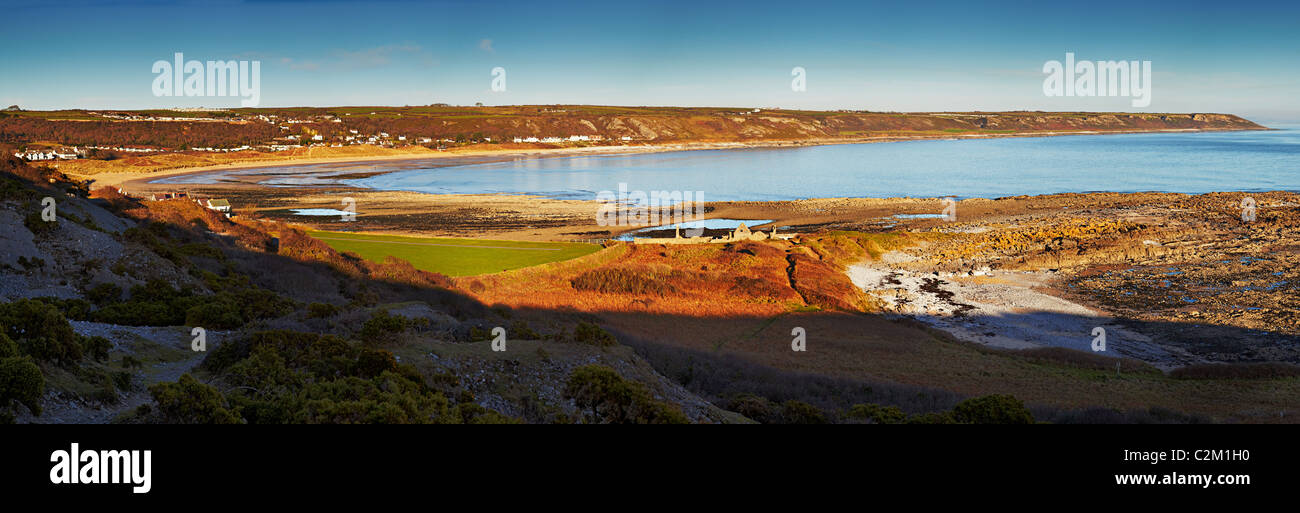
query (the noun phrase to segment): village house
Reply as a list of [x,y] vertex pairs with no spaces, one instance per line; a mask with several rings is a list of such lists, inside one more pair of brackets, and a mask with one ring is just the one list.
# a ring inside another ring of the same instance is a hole
[[232,213],[232,208],[229,202],[224,199],[209,199],[200,203],[206,208],[223,214],[227,217],[230,217]]

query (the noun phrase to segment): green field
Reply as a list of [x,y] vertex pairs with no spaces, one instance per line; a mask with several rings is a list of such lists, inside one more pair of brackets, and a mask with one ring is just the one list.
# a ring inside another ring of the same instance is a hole
[[354,253],[365,259],[380,262],[390,255],[408,261],[417,268],[450,276],[466,276],[492,273],[570,259],[596,252],[601,247],[594,244],[508,241],[476,239],[414,237],[347,233],[342,232],[308,231],[309,235],[325,242],[338,251]]

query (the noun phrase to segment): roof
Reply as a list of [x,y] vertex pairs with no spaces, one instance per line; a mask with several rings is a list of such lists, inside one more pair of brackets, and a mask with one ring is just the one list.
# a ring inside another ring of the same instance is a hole
[[230,203],[224,199],[214,199],[212,200],[208,200],[208,205],[212,207],[229,207]]

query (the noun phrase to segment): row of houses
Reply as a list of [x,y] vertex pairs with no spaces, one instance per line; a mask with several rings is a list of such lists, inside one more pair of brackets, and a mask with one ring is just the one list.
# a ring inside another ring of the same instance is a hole
[[14,153],[14,156],[29,161],[61,160],[76,159],[84,157],[86,153],[85,149],[74,147],[72,148],[65,148],[45,150],[30,150],[23,152]]
[[[525,138],[517,137],[513,138],[514,143],[551,143],[574,142],[604,141],[604,137],[600,135],[570,135],[567,139],[559,137],[544,137],[546,138],[530,137]],[[625,141],[631,141],[632,137],[628,136],[624,136],[619,139]]]
[[118,147],[100,146],[86,146],[87,149],[107,150],[119,152],[138,153],[145,153],[162,152],[167,150],[151,148]]

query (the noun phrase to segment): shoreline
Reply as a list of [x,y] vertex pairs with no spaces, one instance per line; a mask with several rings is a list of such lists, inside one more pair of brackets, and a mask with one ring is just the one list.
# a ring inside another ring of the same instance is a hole
[[357,164],[402,161],[454,159],[461,158],[474,161],[452,165],[465,165],[490,162],[511,157],[559,158],[579,155],[598,156],[686,151],[807,147],[846,144],[866,144],[911,141],[946,140],[971,140],[1028,137],[1056,137],[1063,136],[1221,132],[1275,130],[1266,128],[1114,130],[1049,131],[988,134],[957,134],[902,136],[880,136],[853,138],[777,140],[763,141],[703,141],[625,146],[617,145],[564,148],[516,148],[472,149],[457,151],[437,151],[392,155],[309,157],[246,161],[191,167],[180,167],[145,173],[113,172],[92,174],[66,173],[76,178],[93,181],[96,186],[129,187],[157,187],[156,180],[232,170],[265,169],[332,164]]

